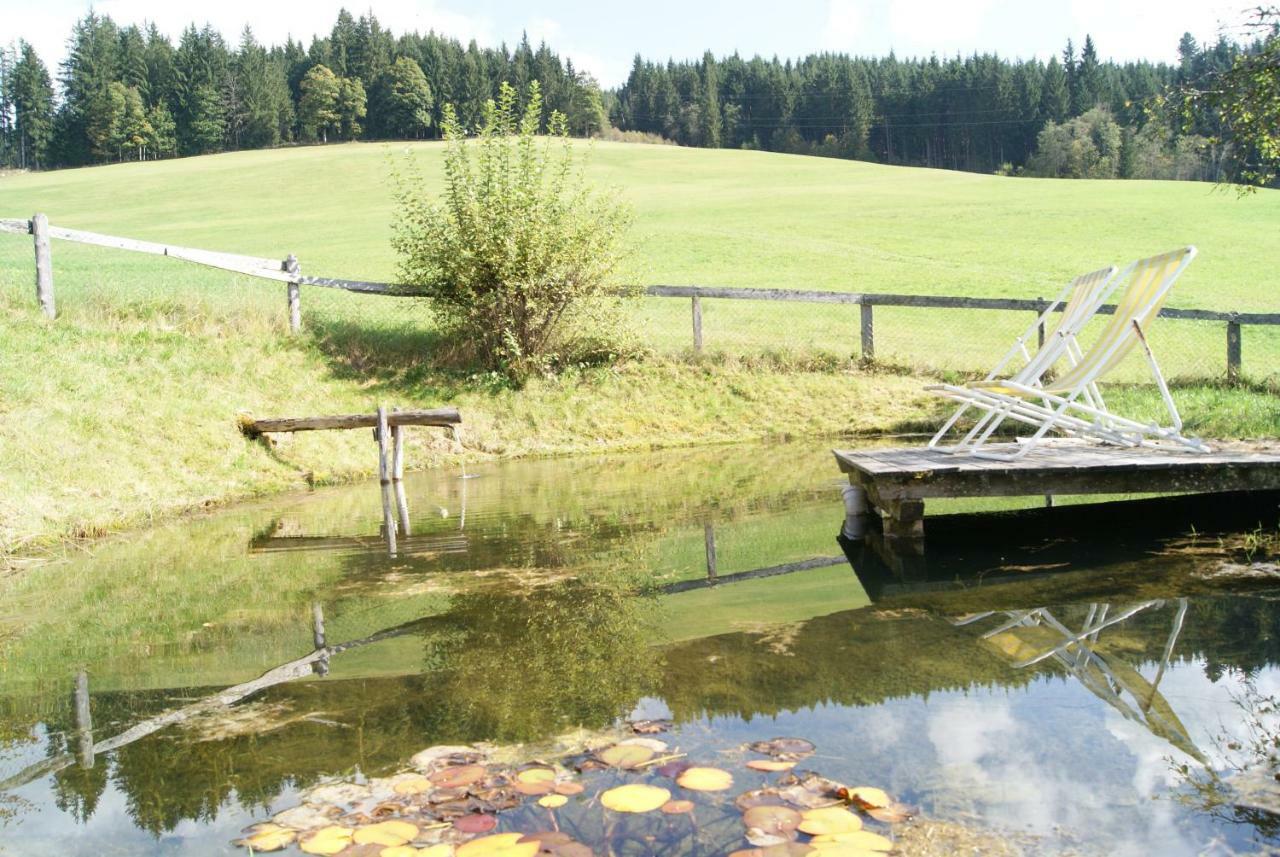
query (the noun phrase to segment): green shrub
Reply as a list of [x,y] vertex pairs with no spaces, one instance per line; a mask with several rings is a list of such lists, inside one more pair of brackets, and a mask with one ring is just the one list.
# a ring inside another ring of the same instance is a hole
[[426,291],[435,318],[455,347],[461,346],[476,367],[502,374],[517,385],[533,374],[615,353],[622,334],[618,298],[622,238],[630,222],[630,211],[613,197],[594,192],[585,181],[582,157],[568,139],[563,115],[552,113],[546,138],[537,137],[542,106],[539,85],[531,83],[523,112],[517,107],[517,92],[504,82],[497,102],[488,102],[475,137],[470,139],[451,106],[445,106],[442,126],[447,146],[444,160],[445,186],[440,197],[430,194],[419,176],[400,181],[400,216],[393,242],[400,256],[399,282]]

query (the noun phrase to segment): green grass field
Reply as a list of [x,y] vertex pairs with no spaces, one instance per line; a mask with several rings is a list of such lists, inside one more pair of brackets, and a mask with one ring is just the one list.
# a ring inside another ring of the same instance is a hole
[[[910,374],[860,370],[848,359],[857,352],[856,308],[712,301],[703,306],[709,358],[694,365],[681,358],[689,339],[688,301],[649,299],[637,306],[640,335],[657,357],[534,383],[519,393],[441,374],[432,365],[429,317],[416,302],[303,289],[304,337],[286,336],[283,286],[159,258],[56,242],[53,249],[60,320],[48,326],[35,311],[30,239],[0,236],[0,557],[52,537],[90,535],[206,503],[368,472],[373,455],[366,437],[301,436],[271,451],[244,441],[234,429],[235,413],[294,414],[370,409],[379,400],[410,406],[456,402],[467,417],[467,444],[474,454],[526,454],[745,439],[773,434],[820,435],[928,424],[936,412]],[[1262,192],[1243,199],[1203,184],[1014,179],[763,153],[599,143],[590,172],[635,207],[632,265],[636,282],[1030,297],[1051,295],[1074,273],[1191,243],[1202,252],[1174,293],[1173,305],[1244,311],[1272,310],[1280,258],[1280,192]],[[390,162],[411,152],[438,178],[439,145],[349,144],[11,176],[0,179],[0,218],[46,212],[54,224],[210,249],[274,257],[295,252],[306,273],[368,279],[392,278]],[[877,356],[893,364],[971,370],[988,364],[1029,318],[1010,313],[959,312],[877,309]],[[1266,391],[1226,391],[1204,386],[1184,393],[1189,424],[1208,435],[1275,433],[1280,410]],[[1164,324],[1153,337],[1173,376],[1220,377],[1226,348],[1220,324]],[[1280,370],[1280,332],[1245,329],[1245,374],[1264,381]],[[420,466],[448,458],[448,444],[419,431],[409,461]],[[1123,393],[1141,412],[1153,398],[1141,390]]]

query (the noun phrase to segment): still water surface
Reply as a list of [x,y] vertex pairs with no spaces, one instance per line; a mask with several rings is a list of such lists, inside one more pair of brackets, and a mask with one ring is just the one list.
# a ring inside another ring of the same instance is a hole
[[[1169,525],[1127,540],[1104,538],[1130,526],[1120,518],[1070,542],[1042,537],[1018,517],[1001,525],[1023,549],[959,516],[951,528],[970,540],[903,561],[854,543],[841,547],[840,479],[826,446],[793,444],[506,464],[412,475],[407,483],[408,531],[388,558],[377,485],[328,490],[252,504],[98,545],[91,553],[0,582],[0,854],[245,854],[230,843],[244,827],[298,803],[300,793],[325,779],[387,776],[428,745],[481,742],[536,747],[573,730],[608,730],[627,718],[668,718],[674,726],[660,738],[695,759],[734,770],[734,792],[702,808],[694,833],[664,821],[649,837],[609,843],[590,796],[617,775],[584,774],[587,793],[558,812],[595,852],[727,854],[747,846],[731,797],[778,778],[742,768],[741,744],[781,736],[805,737],[818,748],[804,766],[841,783],[877,785],[921,812],[912,824],[874,827],[902,842],[904,853],[949,853],[903,831],[976,838],[978,853],[1193,854],[1269,853],[1277,838],[1274,770],[1252,753],[1278,726],[1269,700],[1280,693],[1280,615],[1269,538],[1278,522],[1273,498],[1223,524],[1193,510],[1155,511]],[[547,821],[524,808],[502,816],[502,829],[538,829]],[[972,511],[942,503],[930,513]],[[707,577],[712,542],[716,585]]]

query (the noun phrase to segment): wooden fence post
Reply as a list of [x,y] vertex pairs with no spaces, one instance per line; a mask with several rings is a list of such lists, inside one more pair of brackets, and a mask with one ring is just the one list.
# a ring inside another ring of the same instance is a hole
[[691,300],[692,312],[693,346],[696,353],[702,353],[703,349],[702,318],[702,310],[699,296],[694,295]]
[[869,362],[875,360],[873,317],[873,306],[868,303],[861,303],[860,308],[861,355],[863,361]]
[[283,262],[282,269],[295,277],[287,283],[287,293],[289,312],[290,331],[295,334],[300,332],[301,324],[300,301],[300,289],[297,277],[300,273],[300,266],[295,254],[289,254]]
[[[1043,349],[1045,343],[1046,333],[1046,327],[1044,322],[1040,321],[1037,326],[1038,348]],[[1036,313],[1038,319],[1043,312],[1042,310]],[[1043,302],[1044,298],[1037,298],[1037,300]]]
[[704,523],[704,536],[706,560],[707,577],[714,580],[717,576],[717,556],[715,534],[713,525],[710,523]]
[[1239,380],[1242,361],[1242,337],[1240,322],[1232,320],[1227,322],[1227,380],[1234,382]]
[[[392,471],[391,476],[392,480],[398,482],[403,479],[404,463],[404,442],[403,427],[398,424],[391,427],[392,455]],[[399,407],[393,407],[393,413],[399,412]]]
[[32,218],[30,228],[33,236],[36,268],[36,289],[38,302],[46,317],[53,320],[56,316],[50,242],[47,216],[42,213],[35,213]]
[[387,448],[389,435],[387,415],[385,406],[379,405],[377,409],[377,439],[379,451],[379,473],[380,483],[384,485],[390,484],[388,452]]
[[92,724],[87,673],[82,669],[77,675],[75,685],[75,714],[80,765],[85,768],[92,768],[94,764],[94,744],[92,734]]

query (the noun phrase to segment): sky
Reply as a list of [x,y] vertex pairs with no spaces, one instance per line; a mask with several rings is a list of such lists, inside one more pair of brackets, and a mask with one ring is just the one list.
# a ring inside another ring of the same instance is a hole
[[995,52],[1008,57],[1046,57],[1060,51],[1069,37],[1078,44],[1091,33],[1103,58],[1175,61],[1178,39],[1187,31],[1202,41],[1214,41],[1224,26],[1233,32],[1255,0],[1027,0],[734,0],[646,0],[624,3],[548,0],[229,0],[199,3],[165,0],[0,0],[0,45],[21,38],[31,42],[51,68],[62,59],[71,25],[92,7],[121,23],[152,21],[175,40],[187,23],[210,23],[234,43],[246,21],[264,43],[282,42],[289,34],[308,43],[312,35],[327,33],[344,4],[357,16],[370,9],[393,32],[432,29],[465,41],[474,38],[483,46],[517,42],[524,31],[535,44],[542,39],[608,86],[622,84],[636,52],[648,58],[693,58],[708,49],[723,54],[798,56],[825,50],[870,55],[927,56]]

